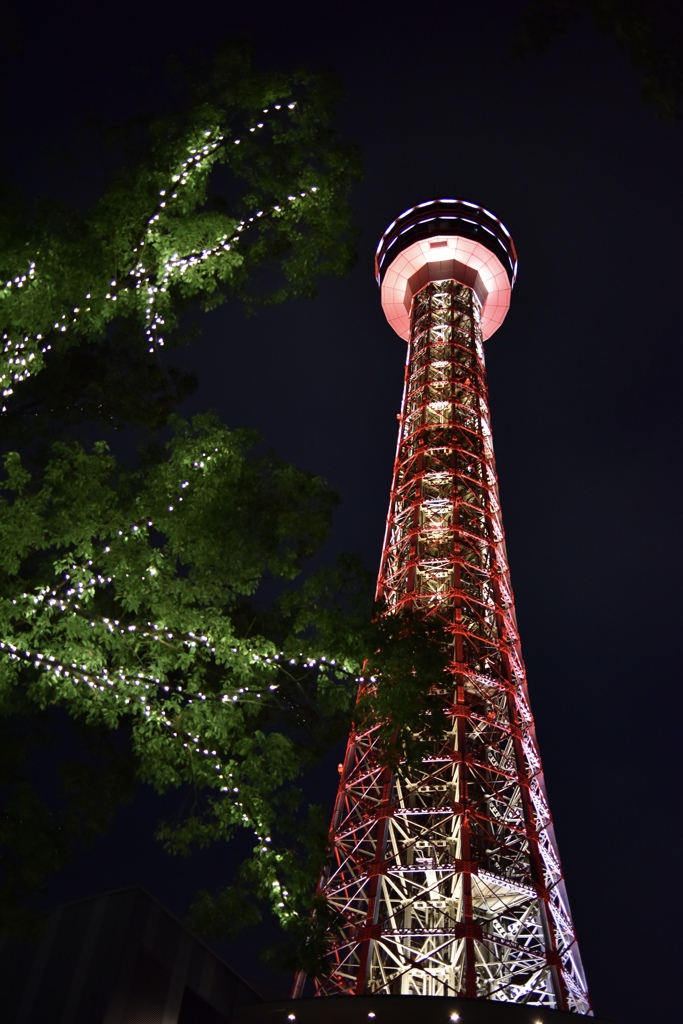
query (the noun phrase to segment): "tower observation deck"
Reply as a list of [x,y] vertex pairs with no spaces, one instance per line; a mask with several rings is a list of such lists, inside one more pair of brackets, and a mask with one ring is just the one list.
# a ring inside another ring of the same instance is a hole
[[388,227],[376,252],[376,274],[383,308],[390,325],[409,345],[388,519],[377,590],[390,615],[410,611],[442,629],[450,670],[430,683],[443,709],[443,731],[419,765],[407,772],[393,771],[381,755],[378,727],[371,724],[349,736],[330,833],[332,855],[319,887],[342,923],[331,938],[329,975],[315,983],[318,996],[433,996],[521,1004],[558,1015],[592,1013],[563,881],[529,701],[508,568],[492,443],[483,343],[503,324],[518,266],[514,242],[503,224],[488,211],[464,201],[441,199],[410,208]]

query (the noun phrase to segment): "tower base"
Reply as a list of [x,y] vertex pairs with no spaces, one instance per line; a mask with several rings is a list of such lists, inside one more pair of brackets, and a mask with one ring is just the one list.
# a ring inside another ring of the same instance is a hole
[[[523,1004],[444,997],[414,996],[333,996],[277,1002],[238,1008],[235,1013],[235,1024],[450,1024],[455,1021],[461,1024],[578,1024],[585,1019],[582,1015]],[[593,1024],[609,1024],[604,1019],[591,1017]]]

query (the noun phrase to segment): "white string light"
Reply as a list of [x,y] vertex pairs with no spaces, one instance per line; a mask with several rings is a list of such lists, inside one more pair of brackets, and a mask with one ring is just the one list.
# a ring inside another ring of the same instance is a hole
[[[231,252],[245,230],[257,219],[283,213],[283,207],[279,203],[238,221],[232,234],[224,233],[211,245],[183,254],[175,253],[163,263],[158,283],[153,283],[152,272],[140,255],[126,276],[127,284],[112,279],[102,297],[103,303],[133,301],[138,294],[146,297],[144,312],[144,330],[150,353],[164,345],[163,328],[165,324],[164,312],[170,288],[190,270]],[[162,215],[173,212],[184,188],[194,183],[198,172],[207,175],[229,141],[221,129],[205,128],[199,135],[203,141],[188,145],[187,155],[173,173],[168,187],[159,190],[157,203],[145,226],[143,235],[131,252],[135,254],[157,241]],[[3,398],[9,398],[14,392],[13,384],[21,383],[44,366],[43,356],[53,347],[48,343],[40,345],[44,335],[40,332],[13,340],[7,333],[3,335],[5,368],[0,370],[0,391]],[[68,314],[64,313],[52,326],[52,330],[62,334],[93,310],[92,305],[86,307],[74,306]],[[0,293],[15,291],[27,284],[40,285],[35,262],[31,261],[27,272],[7,281]],[[287,197],[288,204],[312,197],[319,190],[316,185],[307,190]],[[265,121],[261,121],[247,129],[254,134],[265,127]],[[288,110],[294,110],[297,103],[291,102],[285,105]],[[279,112],[284,105],[278,102],[272,109]],[[92,292],[87,292],[84,298],[93,302]],[[270,114],[270,108],[264,108],[263,115]],[[233,144],[238,145],[242,141],[235,137]],[[1,411],[6,412],[8,407],[2,404]]]
[[[216,749],[210,748],[198,733],[178,729],[177,721],[169,718],[163,707],[154,706],[153,701],[157,694],[162,701],[165,696],[184,699],[186,709],[197,706],[195,701],[226,704],[254,702],[249,687],[245,686],[223,694],[206,694],[201,691],[188,695],[180,685],[171,686],[159,678],[138,671],[134,677],[121,668],[112,671],[102,667],[97,673],[76,662],[64,663],[53,655],[29,650],[9,641],[0,640],[0,650],[13,661],[30,665],[51,675],[56,683],[67,681],[76,687],[84,683],[85,691],[95,698],[107,693],[127,709],[161,725],[170,732],[170,741],[177,741],[190,754],[208,759],[216,772],[214,786],[229,798],[242,826],[250,829],[256,837],[261,872],[270,888],[273,911],[284,925],[299,914],[287,901],[290,894],[278,878],[282,857],[272,843],[265,820],[238,798],[240,789],[236,775],[237,765],[232,762],[233,772],[221,759]],[[217,651],[208,635],[191,632],[179,636],[159,624],[146,623],[146,629],[104,617],[88,620],[91,628],[102,625],[111,633],[135,632],[141,639],[158,640],[161,632],[168,639],[177,639],[189,650],[201,646],[213,654]],[[288,658],[283,650],[268,656],[247,647],[245,651],[251,661],[281,672],[284,662],[310,669],[325,661],[300,653],[298,658]],[[79,604],[58,598],[56,590],[45,587],[33,595],[22,593],[21,598],[35,606],[45,603],[62,611],[80,612]],[[87,586],[107,584],[111,579],[97,574],[89,576]],[[71,572],[63,574],[70,582],[74,573],[92,568],[92,559],[85,566],[71,565]],[[79,581],[67,591],[67,595],[83,594],[86,587]],[[273,693],[280,685],[272,682],[267,689]],[[261,690],[253,694],[260,701]],[[232,646],[231,651],[237,655],[239,649]]]
[[[51,334],[65,334],[76,325],[88,326],[89,320],[114,303],[125,311],[142,305],[145,335],[150,353],[164,344],[163,330],[168,313],[170,288],[194,269],[214,262],[232,252],[253,223],[283,216],[287,205],[316,197],[317,186],[280,199],[278,203],[254,211],[201,249],[172,253],[155,273],[146,254],[158,244],[166,218],[172,217],[201,176],[207,175],[228,145],[243,145],[242,137],[230,139],[218,127],[207,127],[188,148],[165,188],[159,188],[157,202],[132,253],[133,268],[109,279],[106,288],[88,290],[80,302],[37,331],[12,337],[9,331],[2,334],[2,363],[0,367],[0,392],[3,399],[10,398],[18,385],[42,368],[46,354],[52,350]],[[336,664],[301,653],[294,657],[270,647],[265,653],[246,646],[229,647],[230,653],[265,672],[263,685],[239,686],[215,693],[194,692],[154,674],[118,667],[99,667],[58,658],[57,654],[30,649],[17,635],[0,639],[0,651],[9,659],[47,673],[63,699],[66,681],[76,699],[111,700],[120,713],[133,713],[164,727],[170,738],[194,756],[208,758],[213,767],[216,788],[230,800],[240,823],[254,832],[260,862],[271,883],[274,910],[283,922],[297,913],[287,905],[289,894],[277,877],[282,858],[273,846],[267,822],[241,799],[237,765],[224,763],[199,733],[179,730],[176,716],[168,717],[167,701],[189,713],[204,705],[213,707],[258,706],[276,694],[282,676],[293,678],[291,667],[309,670]],[[127,622],[94,614],[92,607],[97,589],[121,585],[115,569],[104,567],[112,553],[111,544],[103,544],[94,557],[105,564],[96,569],[91,558],[69,561],[57,586],[39,588],[33,595],[25,592],[12,601],[23,624],[41,625],[39,615],[68,614],[103,636],[135,636],[135,646],[172,642],[187,652],[215,659],[219,645],[208,632],[177,632],[161,622]],[[0,298],[23,294],[42,285],[38,259],[29,263],[27,270],[0,284]],[[119,528],[116,536],[124,540],[134,537],[147,544],[152,521],[147,518],[131,525],[128,533]],[[247,128],[250,136],[264,129],[269,115],[296,108],[295,102],[279,103],[263,110],[264,119]],[[167,511],[173,515],[192,492],[190,479],[181,481]],[[205,471],[220,452],[216,448],[193,461],[193,470]],[[161,550],[153,550],[157,565],[149,564],[142,579],[158,577],[164,561]],[[219,659],[225,659],[225,644],[220,645]]]
[[[171,643],[190,654],[195,653],[229,675],[231,668],[228,652],[236,657],[236,665],[247,664],[264,673],[263,682],[256,681],[255,685],[238,685],[210,693],[169,682],[164,676],[121,665],[95,667],[77,660],[66,661],[50,650],[34,650],[20,635],[0,640],[0,651],[12,661],[30,665],[49,675],[59,691],[58,699],[100,702],[110,700],[117,714],[133,714],[164,728],[172,743],[176,743],[193,756],[208,760],[213,769],[211,784],[230,802],[239,823],[253,832],[257,841],[261,868],[272,884],[275,912],[286,923],[297,911],[288,904],[288,894],[278,879],[281,860],[268,835],[268,825],[241,796],[238,765],[225,762],[197,731],[179,728],[178,714],[196,712],[205,705],[214,715],[220,706],[226,714],[232,706],[256,707],[275,697],[283,678],[298,679],[293,673],[334,666],[336,672],[354,676],[333,659],[317,658],[302,651],[292,654],[266,643],[265,650],[237,641],[217,643],[210,630],[178,630],[161,621],[130,622],[94,613],[96,591],[126,584],[119,580],[115,566],[121,552],[115,545],[132,542],[147,545],[153,520],[146,516],[124,528],[114,528],[113,537],[79,558],[73,556],[60,563],[60,583],[42,586],[32,593],[25,591],[12,600],[23,633],[29,624],[35,637],[43,620],[49,629],[51,614],[66,614],[94,631],[94,637],[135,637],[126,644],[125,652],[138,659],[147,644]],[[204,476],[217,470],[223,453],[216,445],[202,447],[190,461],[190,474],[177,485],[178,498],[192,494],[193,473]],[[163,550],[155,549],[153,555],[161,563],[146,570],[150,578],[163,569]],[[83,642],[87,660],[92,661],[92,642]],[[109,645],[99,645],[99,652],[105,653]],[[69,692],[64,692],[64,683],[71,684]],[[178,660],[172,657],[173,671]],[[170,700],[173,714],[168,711]]]

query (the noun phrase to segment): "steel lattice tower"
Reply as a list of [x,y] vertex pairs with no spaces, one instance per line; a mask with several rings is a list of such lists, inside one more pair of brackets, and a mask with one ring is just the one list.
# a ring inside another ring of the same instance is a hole
[[398,443],[378,589],[391,614],[409,609],[440,625],[451,657],[449,674],[432,682],[444,706],[443,736],[409,778],[382,765],[376,726],[350,734],[330,832],[333,857],[319,888],[344,921],[332,944],[332,974],[317,985],[318,995],[368,994],[446,996],[514,1003],[589,1014],[590,1004],[563,882],[529,702],[508,569],[492,443],[483,343],[501,324],[507,312],[517,264],[514,242],[501,222],[482,208],[459,200],[438,200],[407,210],[386,230],[376,253],[376,272],[387,320],[409,344]]

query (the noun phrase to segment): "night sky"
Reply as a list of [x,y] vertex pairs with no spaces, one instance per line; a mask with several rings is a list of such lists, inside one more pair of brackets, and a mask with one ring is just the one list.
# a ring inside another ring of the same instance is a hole
[[[384,321],[373,273],[373,251],[385,227],[404,209],[429,198],[459,196],[485,206],[503,220],[516,241],[521,265],[508,319],[487,345],[491,408],[507,542],[532,703],[573,915],[596,1012],[620,1024],[673,1020],[680,968],[680,775],[681,449],[681,273],[683,126],[663,119],[641,99],[638,76],[616,44],[583,20],[540,55],[516,58],[513,41],[526,5],[520,1],[396,5],[210,4],[196,0],[191,5],[118,3],[76,11],[72,4],[35,4],[7,19],[0,44],[3,65],[2,164],[27,195],[47,194],[84,206],[104,188],[113,160],[97,129],[169,107],[167,57],[212,54],[218,41],[237,33],[251,37],[258,66],[331,68],[343,87],[338,127],[360,147],[365,175],[352,197],[360,238],[357,263],[350,276],[321,282],[318,296],[246,318],[232,302],[204,318],[202,336],[181,358],[200,376],[200,388],[182,411],[185,415],[213,406],[230,425],[256,427],[278,455],[324,477],[343,496],[329,552],[358,551],[373,570],[379,562],[393,463],[405,348]],[[157,811],[151,798],[122,814],[117,831],[62,874],[46,896],[56,902],[138,882],[181,915],[194,885],[221,885],[225,853],[186,862],[167,860],[149,839]],[[262,968],[240,944],[224,952],[242,973],[257,981]],[[323,798],[331,805],[338,777],[332,765]]]

